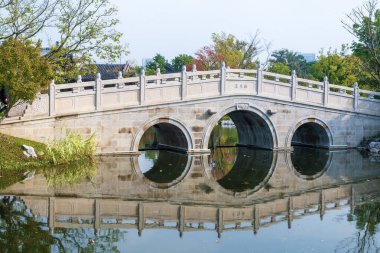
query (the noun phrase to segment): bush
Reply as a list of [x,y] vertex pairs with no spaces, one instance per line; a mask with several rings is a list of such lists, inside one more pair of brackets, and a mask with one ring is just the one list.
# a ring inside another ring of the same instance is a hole
[[65,138],[61,140],[48,145],[47,150],[46,157],[50,160],[52,164],[57,165],[72,163],[74,162],[90,160],[93,161],[95,156],[96,148],[96,140],[95,135],[92,135],[88,138],[84,138],[77,134],[73,133],[69,133]]

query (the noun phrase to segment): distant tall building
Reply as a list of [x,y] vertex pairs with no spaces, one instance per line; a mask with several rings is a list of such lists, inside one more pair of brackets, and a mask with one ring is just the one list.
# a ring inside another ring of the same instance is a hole
[[316,54],[314,53],[304,53],[298,52],[299,55],[303,56],[307,63],[308,62],[315,62],[316,60]]

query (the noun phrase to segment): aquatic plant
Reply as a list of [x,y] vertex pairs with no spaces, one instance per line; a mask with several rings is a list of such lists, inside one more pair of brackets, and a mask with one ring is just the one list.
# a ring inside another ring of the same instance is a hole
[[94,159],[96,150],[96,140],[95,135],[91,135],[89,138],[85,138],[75,133],[69,133],[66,137],[56,142],[47,145],[46,155],[50,162],[54,165],[69,164],[78,161],[91,161]]

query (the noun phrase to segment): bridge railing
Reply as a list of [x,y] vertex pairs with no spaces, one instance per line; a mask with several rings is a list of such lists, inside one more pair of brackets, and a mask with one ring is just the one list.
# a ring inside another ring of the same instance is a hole
[[351,87],[329,84],[327,77],[322,82],[300,78],[293,72],[290,76],[264,71],[259,67],[255,70],[239,69],[231,69],[223,64],[220,70],[197,71],[195,66],[188,72],[185,67],[180,73],[162,74],[158,69],[156,74],[147,76],[143,70],[139,77],[133,77],[123,78],[120,72],[118,79],[102,80],[99,73],[95,80],[90,82],[82,82],[80,75],[76,83],[61,84],[57,85],[52,82],[47,95],[42,95],[39,100],[31,105],[32,109],[25,116],[32,116],[43,115],[50,116],[82,112],[89,112],[107,109],[122,108],[145,105],[161,104],[184,100],[189,101],[193,100],[214,98],[222,96],[235,95],[262,97],[268,99],[286,101],[336,109],[376,115],[380,115],[380,92],[376,92],[359,89],[357,82]]

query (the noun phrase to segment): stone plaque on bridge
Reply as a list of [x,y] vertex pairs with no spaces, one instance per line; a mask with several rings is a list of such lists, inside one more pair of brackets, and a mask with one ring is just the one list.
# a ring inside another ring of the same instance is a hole
[[240,103],[236,104],[236,109],[239,110],[247,110],[248,109],[250,105],[247,103]]

